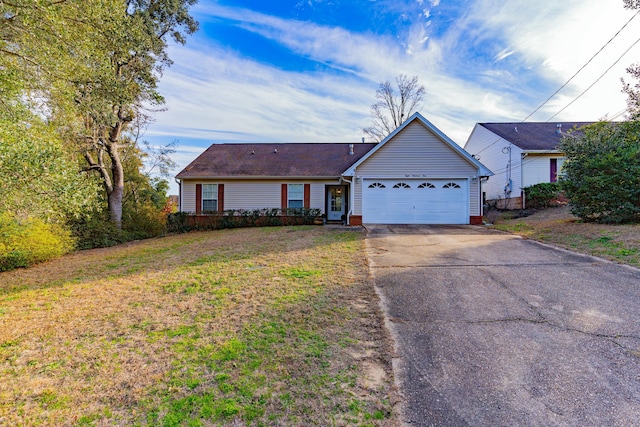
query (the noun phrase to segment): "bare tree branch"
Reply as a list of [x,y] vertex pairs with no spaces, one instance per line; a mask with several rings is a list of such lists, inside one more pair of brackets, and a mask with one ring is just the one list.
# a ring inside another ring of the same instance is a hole
[[398,75],[395,80],[398,91],[397,96],[390,82],[382,82],[376,92],[377,103],[371,105],[371,110],[372,122],[370,126],[362,129],[364,133],[379,142],[401,125],[406,119],[418,109],[424,98],[425,92],[424,86],[418,84],[418,76],[409,77],[405,75]]

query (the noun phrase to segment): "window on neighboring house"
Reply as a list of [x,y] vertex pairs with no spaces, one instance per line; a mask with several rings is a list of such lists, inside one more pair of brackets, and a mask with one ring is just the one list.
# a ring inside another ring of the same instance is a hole
[[202,184],[202,211],[217,211],[218,207],[218,184]]
[[304,208],[304,184],[288,184],[288,208]]

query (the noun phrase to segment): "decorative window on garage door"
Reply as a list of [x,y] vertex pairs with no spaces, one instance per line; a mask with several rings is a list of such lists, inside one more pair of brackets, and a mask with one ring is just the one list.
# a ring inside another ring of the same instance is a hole
[[462,188],[458,184],[453,182],[449,182],[449,183],[443,185],[443,188]]
[[432,184],[427,182],[424,182],[417,187],[420,188],[428,188],[433,189],[431,188],[436,188],[435,185]]
[[383,184],[379,182],[374,182],[367,187],[370,188],[385,188],[387,187]]
[[395,188],[411,188],[410,185],[407,184],[403,182],[399,182],[392,187]]

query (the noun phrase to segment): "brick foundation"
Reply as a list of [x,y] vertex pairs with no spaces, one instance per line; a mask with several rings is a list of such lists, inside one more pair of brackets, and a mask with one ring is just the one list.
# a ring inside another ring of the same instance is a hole
[[472,225],[482,225],[483,221],[483,217],[481,216],[470,216],[470,222],[468,222]]
[[362,224],[362,216],[358,215],[351,215],[349,218],[349,225],[354,226],[361,226]]

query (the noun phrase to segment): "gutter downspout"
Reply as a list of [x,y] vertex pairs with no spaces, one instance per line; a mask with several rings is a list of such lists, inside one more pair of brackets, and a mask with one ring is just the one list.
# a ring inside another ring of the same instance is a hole
[[524,161],[528,154],[527,152],[523,152],[521,155],[520,173],[521,177],[520,183],[521,191],[521,207],[522,209],[526,209],[526,204],[524,188]]
[[178,198],[179,196],[178,205],[178,211],[181,212],[182,212],[182,181],[176,178],[174,178],[174,180],[178,185],[179,189],[179,193]]
[[349,180],[341,176],[340,179],[341,182],[344,182],[349,184],[349,209],[347,213],[346,214],[346,225],[350,225],[350,217],[353,210],[354,195],[353,180]]

